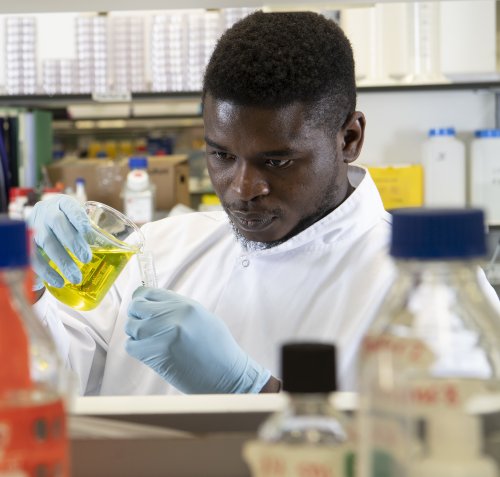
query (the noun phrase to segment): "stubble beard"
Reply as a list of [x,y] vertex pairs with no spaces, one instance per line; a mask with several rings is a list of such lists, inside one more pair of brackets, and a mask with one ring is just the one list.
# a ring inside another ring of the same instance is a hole
[[308,228],[312,225],[317,222],[330,213],[333,209],[332,205],[338,193],[338,188],[335,184],[331,184],[327,189],[322,199],[318,204],[314,212],[302,218],[292,230],[284,237],[278,240],[267,242],[252,241],[246,238],[231,219],[228,213],[229,221],[231,226],[236,240],[246,252],[252,252],[270,249],[279,245],[285,242]]

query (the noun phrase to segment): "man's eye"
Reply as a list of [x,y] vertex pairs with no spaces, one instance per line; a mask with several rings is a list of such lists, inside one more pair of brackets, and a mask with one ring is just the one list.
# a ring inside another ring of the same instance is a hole
[[211,155],[217,159],[222,160],[231,159],[233,156],[225,152],[219,151],[211,151],[210,154]]
[[266,161],[267,164],[273,168],[284,168],[289,166],[293,162],[290,160],[270,159]]

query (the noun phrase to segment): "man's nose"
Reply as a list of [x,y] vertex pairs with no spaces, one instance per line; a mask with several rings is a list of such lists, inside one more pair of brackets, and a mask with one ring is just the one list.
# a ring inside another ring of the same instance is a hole
[[238,194],[240,200],[249,201],[264,195],[268,195],[270,191],[269,184],[260,171],[254,166],[242,160],[237,166],[232,182],[232,190]]

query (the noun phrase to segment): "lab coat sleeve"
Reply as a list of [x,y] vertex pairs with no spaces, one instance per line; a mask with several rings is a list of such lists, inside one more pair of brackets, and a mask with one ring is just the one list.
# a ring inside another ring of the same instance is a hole
[[50,332],[53,338],[60,355],[66,365],[76,373],[79,379],[79,394],[92,395],[99,394],[107,356],[109,342],[115,326],[120,304],[120,297],[116,289],[112,288],[103,301],[96,309],[86,312],[78,312],[58,302],[47,290],[40,300],[33,307],[35,312]]

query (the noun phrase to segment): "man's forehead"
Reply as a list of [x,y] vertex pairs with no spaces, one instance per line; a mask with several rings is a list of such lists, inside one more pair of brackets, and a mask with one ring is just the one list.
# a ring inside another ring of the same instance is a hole
[[237,109],[243,111],[249,111],[253,110],[275,112],[286,110],[293,108],[296,109],[304,109],[315,108],[312,104],[307,103],[303,101],[296,100],[285,103],[276,104],[256,103],[242,103],[229,98],[218,98],[214,97],[208,92],[203,99],[202,108],[204,111],[206,107],[218,109]]
[[304,103],[297,101],[285,105],[275,106],[241,104],[229,99],[219,99],[207,96],[205,99],[203,107],[203,115],[204,119],[216,120],[222,122],[229,122],[241,118],[258,116],[263,119],[267,118],[274,120],[291,116],[305,118],[310,114],[308,105]]

